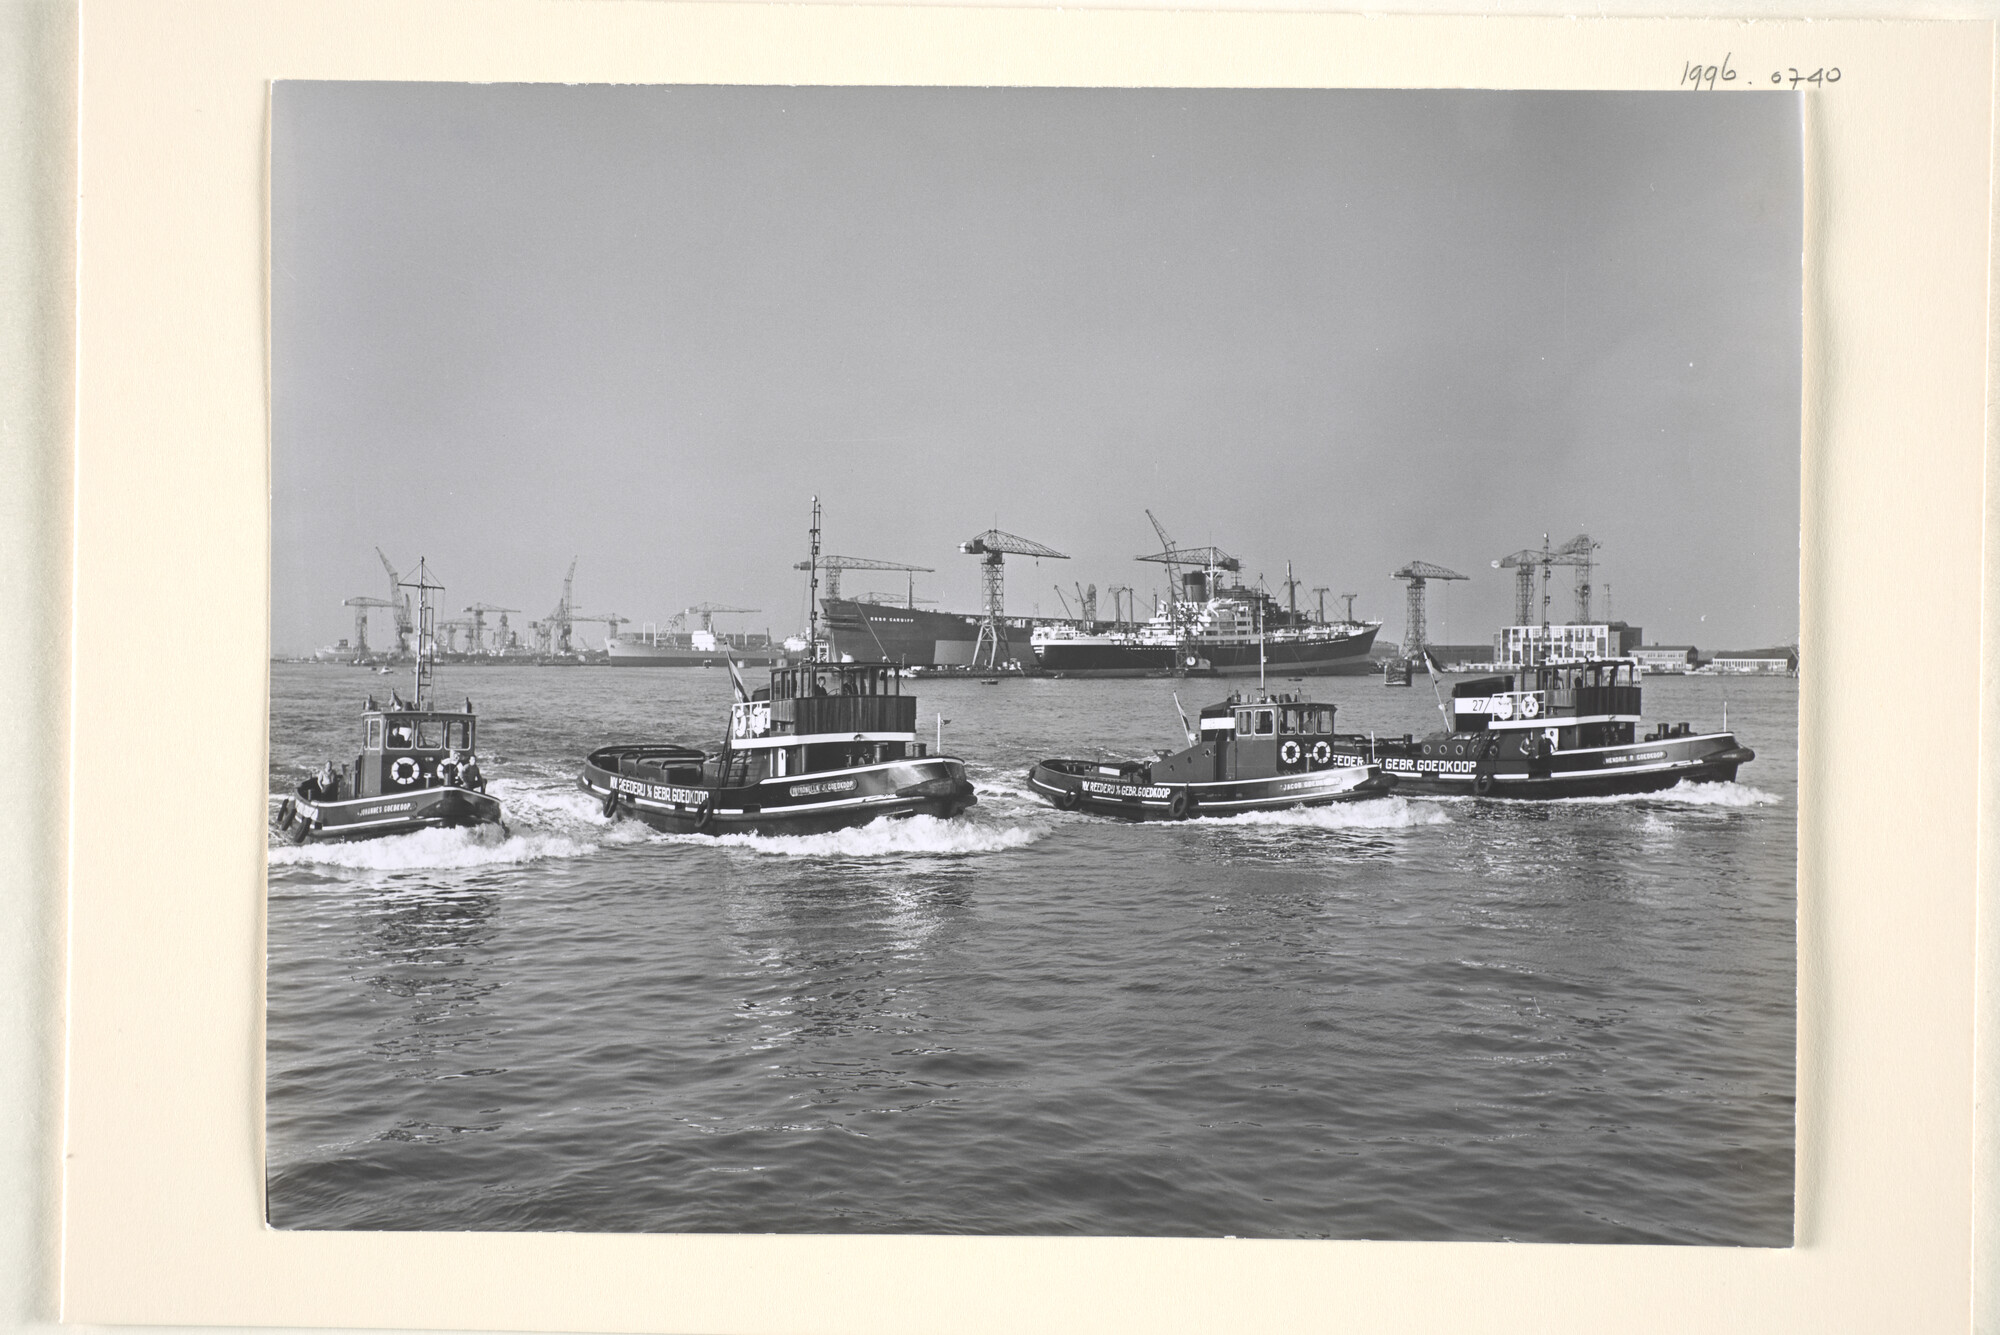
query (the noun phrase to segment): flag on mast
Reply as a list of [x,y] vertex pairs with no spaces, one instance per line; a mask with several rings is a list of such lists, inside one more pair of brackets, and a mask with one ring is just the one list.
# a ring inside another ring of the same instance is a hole
[[732,655],[725,647],[724,651],[725,661],[732,681],[736,702],[747,702],[750,697],[750,692]]

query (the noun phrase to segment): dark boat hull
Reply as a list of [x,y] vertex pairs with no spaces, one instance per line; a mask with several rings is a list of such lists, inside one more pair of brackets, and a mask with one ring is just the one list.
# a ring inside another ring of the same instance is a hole
[[976,804],[976,795],[960,761],[952,757],[928,756],[887,761],[851,769],[771,778],[743,786],[720,786],[676,777],[670,771],[700,764],[703,753],[678,746],[624,746],[604,747],[589,757],[579,778],[579,787],[598,801],[606,815],[626,814],[667,833],[788,835],[832,832],[879,820],[925,815],[948,819]]
[[1397,781],[1368,762],[1342,766],[1337,757],[1332,768],[1253,779],[1197,783],[1150,784],[1134,771],[1137,765],[1107,766],[1088,760],[1052,759],[1036,764],[1027,775],[1030,788],[1059,808],[1136,820],[1174,820],[1282,810],[1361,800],[1387,795]]
[[280,834],[294,842],[344,841],[404,834],[426,829],[467,827],[502,823],[501,803],[483,792],[459,787],[428,787],[363,798],[327,802],[298,797],[285,799],[273,821]]
[[[836,661],[876,661],[923,667],[968,667],[972,664],[983,618],[978,616],[828,597],[821,601],[827,635]],[[1030,641],[1034,622],[1020,618],[1002,618],[1002,627],[1008,642],[998,655],[999,662],[1032,660]]]
[[[1385,772],[1395,775],[1400,791],[1413,794],[1539,799],[1629,795],[1661,791],[1683,783],[1733,782],[1740,766],[1756,758],[1729,733],[1664,738],[1549,755],[1544,759],[1488,758],[1477,755],[1480,733],[1437,735],[1422,741],[1377,743],[1372,750]],[[1348,738],[1357,760],[1369,754],[1367,740]]]
[[1195,640],[1178,650],[1168,646],[1095,642],[1087,638],[1074,641],[1052,640],[1037,647],[1036,657],[1042,671],[1080,677],[1146,676],[1185,672],[1231,677],[1361,675],[1376,668],[1369,656],[1377,629],[1369,625],[1365,630],[1337,639],[1269,641],[1260,648],[1256,640],[1221,642]]

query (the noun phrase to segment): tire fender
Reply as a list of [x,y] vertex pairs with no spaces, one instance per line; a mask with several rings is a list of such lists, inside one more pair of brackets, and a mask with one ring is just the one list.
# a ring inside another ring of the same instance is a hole
[[1052,799],[1053,803],[1059,810],[1068,811],[1075,810],[1080,803],[1081,795],[1076,789],[1064,788],[1058,791]]
[[1171,819],[1180,820],[1188,818],[1193,810],[1193,804],[1187,789],[1181,789],[1171,795],[1168,802],[1168,814]]

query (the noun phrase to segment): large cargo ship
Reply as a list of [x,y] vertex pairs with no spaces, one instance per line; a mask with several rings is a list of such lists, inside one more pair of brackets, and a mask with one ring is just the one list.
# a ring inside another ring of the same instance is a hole
[[773,666],[785,661],[785,648],[764,634],[724,634],[701,630],[668,632],[649,632],[611,636],[606,639],[608,662],[614,666],[685,667],[722,666],[726,651],[741,666]]
[[1220,583],[1221,566],[1184,572],[1181,597],[1159,614],[1136,626],[1105,628],[1074,623],[1051,623],[1036,628],[1031,639],[1038,664],[1043,671],[1075,676],[1140,676],[1167,673],[1210,673],[1227,676],[1270,675],[1290,676],[1363,674],[1374,669],[1369,653],[1381,623],[1366,621],[1317,621],[1282,604],[1261,589]]
[[[825,632],[831,645],[831,657],[838,662],[886,662],[919,667],[970,667],[984,617],[867,601],[828,597],[821,600]],[[1008,617],[1000,620],[1008,641],[997,656],[1002,663],[1011,658],[1027,662],[1034,620]]]

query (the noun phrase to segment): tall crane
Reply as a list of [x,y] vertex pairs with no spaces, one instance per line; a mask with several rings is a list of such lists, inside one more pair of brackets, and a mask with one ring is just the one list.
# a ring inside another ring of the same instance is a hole
[[471,619],[461,618],[437,621],[433,628],[435,633],[442,633],[445,638],[445,652],[459,653],[459,636],[462,631],[470,638],[473,625]]
[[1073,585],[1077,591],[1082,619],[1086,622],[1094,623],[1097,619],[1098,596],[1096,587],[1093,583],[1086,589],[1079,584]]
[[1535,624],[1534,590],[1535,574],[1539,569],[1542,586],[1540,625],[1549,625],[1550,596],[1548,588],[1553,568],[1561,566],[1576,568],[1577,620],[1588,623],[1590,611],[1592,551],[1600,545],[1582,533],[1556,549],[1551,547],[1546,533],[1540,549],[1522,549],[1492,562],[1494,568],[1515,570],[1516,580],[1516,624],[1525,626]]
[[[906,572],[910,574],[908,593],[909,606],[915,607],[913,573],[933,573],[935,568],[872,559],[823,554],[817,558],[818,567],[825,572],[825,598],[836,599],[840,597],[840,577],[843,570],[874,570]],[[795,563],[794,570],[807,571],[813,569],[813,561]]]
[[1593,553],[1601,544],[1594,541],[1586,534],[1579,534],[1557,550],[1568,557],[1575,570],[1575,593],[1578,624],[1592,623],[1591,612]]
[[573,581],[579,558],[574,556],[563,579],[561,596],[555,607],[539,625],[538,637],[547,641],[549,650],[555,654],[566,655],[571,652],[571,636],[572,622],[577,619],[572,611],[573,603],[572,599]]
[[1069,559],[1066,555],[1047,546],[994,528],[976,535],[961,545],[961,553],[983,556],[982,566],[986,611],[973,652],[972,665],[977,667],[983,650],[988,668],[996,667],[1002,660],[1001,653],[1009,650],[1004,622],[1004,556],[1010,554],[1053,559]]
[[398,572],[379,546],[374,549],[388,576],[389,586],[389,600],[381,605],[394,609],[394,621],[397,640],[397,652],[399,656],[410,652],[409,640],[413,629],[413,625],[408,594],[400,592],[403,586]]
[[712,634],[712,616],[718,614],[747,614],[757,612],[761,609],[750,609],[705,602],[695,606],[684,609],[682,615],[694,615],[699,617],[701,630]]
[[1407,582],[1406,629],[1402,653],[1406,662],[1420,656],[1426,646],[1425,605],[1425,589],[1428,581],[1468,580],[1467,576],[1438,565],[1422,561],[1412,561],[1394,573],[1393,577]]
[[462,610],[472,614],[472,652],[477,653],[485,652],[485,618],[488,613],[501,613],[499,641],[496,649],[506,648],[508,624],[506,618],[507,614],[517,612],[521,609],[506,608],[481,602],[477,602]]
[[1108,591],[1113,603],[1113,621],[1122,624],[1129,618],[1136,621],[1136,589],[1131,586],[1111,586]]
[[631,620],[615,613],[607,613],[601,614],[577,611],[572,611],[569,618],[571,624],[588,623],[603,623],[607,629],[607,636],[615,638],[618,634],[621,626]]
[[[372,608],[406,609],[406,604],[374,597],[353,597],[344,600],[342,605],[355,608],[354,644],[357,658],[367,658],[371,652],[367,639],[368,615]],[[407,644],[406,636],[399,636],[399,644]]]

